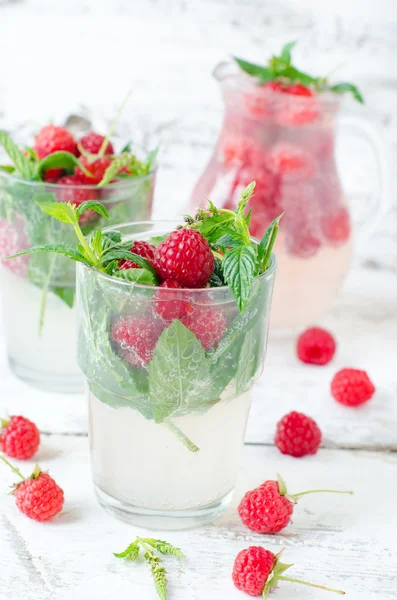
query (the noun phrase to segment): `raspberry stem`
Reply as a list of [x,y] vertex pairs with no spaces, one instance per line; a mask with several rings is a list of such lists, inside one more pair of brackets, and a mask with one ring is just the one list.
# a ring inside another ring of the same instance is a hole
[[344,591],[331,588],[316,584],[315,584],[301,580],[296,579],[285,576],[279,576],[278,579],[281,580],[287,581],[300,584],[319,589],[336,593],[340,595],[345,595]]
[[351,495],[355,493],[352,491],[333,490],[325,489],[318,489],[314,490],[311,490],[291,495],[289,496],[295,500],[297,500],[301,497],[308,494],[315,493],[327,493],[346,494]]
[[186,448],[192,452],[197,452],[201,449],[193,443],[175,424],[170,421],[166,421],[164,424],[184,445]]
[[25,478],[19,470],[15,467],[1,454],[0,455],[0,459],[12,469],[24,482],[25,480]]

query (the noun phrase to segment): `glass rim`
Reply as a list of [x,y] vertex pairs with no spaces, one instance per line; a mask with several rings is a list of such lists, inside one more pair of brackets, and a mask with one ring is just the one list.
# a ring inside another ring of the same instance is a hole
[[[256,88],[261,87],[255,84],[254,78],[238,69],[238,66],[231,60],[226,60],[218,63],[214,68],[212,72],[213,77],[221,84],[226,81],[236,81],[240,78],[240,89],[252,87]],[[340,105],[341,97],[334,92],[327,90],[328,91],[319,92],[316,96],[317,100],[324,105],[329,105],[337,107]],[[314,97],[295,96],[296,101],[302,104],[310,102]],[[286,99],[286,94],[273,90],[268,92],[276,97]],[[292,98],[290,94],[288,98]]]
[[[76,265],[95,272],[102,279],[128,287],[146,290],[160,289],[164,292],[171,292],[175,295],[182,294],[186,294],[186,292],[209,293],[223,293],[228,292],[232,295],[230,288],[226,285],[216,287],[194,288],[161,288],[158,286],[152,286],[126,280],[109,275],[98,270],[96,268],[81,262]],[[124,223],[107,227],[102,230],[105,233],[111,231],[117,231],[123,228],[142,225],[153,225],[157,223],[167,223],[174,224],[175,221],[167,220],[159,221],[144,221]],[[274,251],[271,255],[271,263],[267,270],[254,278],[254,281],[270,280],[276,271],[277,263],[277,259]],[[259,241],[255,238],[251,239],[259,245]],[[147,233],[146,230],[141,233]]]
[[4,176],[12,181],[26,185],[34,188],[38,188],[44,186],[53,190],[67,189],[96,191],[120,188],[127,188],[134,182],[140,182],[151,178],[157,172],[158,166],[156,162],[147,174],[119,180],[101,187],[96,184],[75,184],[64,186],[66,185],[42,181],[31,181],[15,176],[13,173],[0,169],[0,177]]

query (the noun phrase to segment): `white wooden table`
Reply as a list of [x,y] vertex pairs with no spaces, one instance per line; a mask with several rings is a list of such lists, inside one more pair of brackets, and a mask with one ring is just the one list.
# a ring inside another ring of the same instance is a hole
[[[167,539],[186,551],[186,561],[169,560],[170,600],[231,600],[246,597],[233,587],[230,574],[234,558],[239,550],[253,544],[261,544],[275,552],[285,547],[285,559],[296,564],[290,575],[345,589],[351,600],[391,600],[396,598],[397,554],[395,509],[397,500],[397,425],[396,361],[397,317],[397,278],[392,271],[356,268],[352,272],[342,295],[325,323],[337,336],[339,348],[332,366],[321,368],[300,365],[294,356],[294,340],[270,338],[265,372],[256,389],[233,507],[213,525],[182,533],[159,532],[157,537]],[[0,502],[1,547],[0,552],[0,600],[59,600],[63,599],[106,600],[113,595],[139,600],[153,600],[157,597],[146,565],[120,562],[111,553],[123,549],[142,531],[109,517],[97,504],[92,489],[89,464],[85,401],[82,396],[65,396],[38,392],[18,381],[8,372],[3,351],[0,367],[1,388],[0,409],[27,415],[37,422],[43,434],[43,442],[36,459],[44,469],[49,469],[65,491],[66,501],[63,513],[50,524],[37,524],[18,512],[11,497],[2,495]],[[292,491],[322,487],[354,489],[354,497],[314,495],[301,500],[295,508],[293,522],[277,536],[263,536],[252,533],[242,525],[236,512],[236,504],[245,492],[266,479],[275,477],[277,472],[282,473]],[[282,456],[272,444],[275,425],[279,417],[293,408],[304,411],[317,419],[324,433],[323,447],[316,456],[298,459]],[[344,408],[336,404],[328,394],[330,378],[336,369],[347,365],[367,368],[378,389],[370,403],[358,410]],[[281,600],[313,600],[327,597],[326,593],[284,582],[275,596]],[[5,492],[14,477],[5,466],[0,468],[1,487]],[[23,470],[28,472],[31,465],[23,464]]]

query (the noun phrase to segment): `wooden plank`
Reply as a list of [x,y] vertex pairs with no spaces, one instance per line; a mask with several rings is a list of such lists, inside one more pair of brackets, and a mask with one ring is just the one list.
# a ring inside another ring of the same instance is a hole
[[[173,542],[185,551],[187,559],[181,562],[175,559],[169,560],[170,600],[240,600],[245,597],[233,587],[230,574],[234,558],[240,550],[251,545],[261,544],[275,552],[285,547],[285,560],[296,563],[290,574],[327,585],[343,587],[351,600],[393,600],[395,596],[397,542],[391,532],[391,519],[397,499],[395,480],[397,455],[361,451],[323,450],[309,459],[297,460],[280,455],[275,448],[245,446],[234,504],[215,524],[185,532],[157,532],[155,536]],[[2,517],[0,521],[1,539],[5,541],[0,552],[0,569],[2,576],[0,598],[6,600],[66,599],[105,600],[114,595],[142,600],[154,600],[156,596],[146,567],[142,564],[123,563],[112,556],[112,552],[121,550],[143,531],[120,522],[107,515],[96,502],[91,487],[87,439],[79,437],[54,436],[45,436],[37,458],[44,468],[48,468],[65,490],[66,501],[63,513],[51,523],[41,524],[33,522],[17,511],[12,497],[2,495],[0,501]],[[353,488],[355,496],[314,495],[305,497],[296,505],[292,524],[277,536],[262,536],[248,531],[239,520],[235,507],[244,492],[267,478],[274,478],[277,471],[282,473],[292,493],[315,487]],[[320,592],[284,582],[276,593],[279,600],[320,600]],[[14,479],[4,464],[0,469],[0,488],[5,489]],[[23,464],[23,471],[29,471],[28,465]]]

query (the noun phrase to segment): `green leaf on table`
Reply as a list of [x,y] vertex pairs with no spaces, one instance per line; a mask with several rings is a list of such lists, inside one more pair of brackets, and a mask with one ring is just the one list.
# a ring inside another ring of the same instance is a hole
[[139,546],[139,542],[137,539],[136,541],[129,545],[123,552],[117,553],[113,553],[113,555],[117,558],[127,559],[132,561],[136,560],[139,554],[140,550]]
[[64,170],[69,174],[73,173],[76,167],[80,168],[83,171],[87,177],[92,177],[91,173],[85,168],[75,155],[69,152],[63,151],[59,151],[51,154],[42,159],[38,164],[38,175],[42,178],[45,172],[50,169],[59,168]]
[[351,93],[356,100],[361,103],[364,103],[364,99],[361,93],[358,88],[354,85],[346,82],[342,82],[329,86],[329,90],[333,92],[339,94],[346,93]]
[[52,288],[53,293],[63,300],[70,308],[73,308],[74,304],[75,294],[75,288],[72,286],[66,286],[64,287],[56,287]]
[[145,550],[144,557],[149,566],[150,566],[157,594],[161,600],[167,600],[167,574],[165,569],[162,565],[160,560],[151,550]]
[[99,214],[103,217],[107,219],[109,218],[109,214],[107,210],[103,204],[98,201],[94,200],[88,200],[79,205],[76,209],[76,214],[79,219],[83,213],[87,210],[91,210]]
[[47,252],[60,254],[68,257],[78,262],[82,262],[86,264],[90,264],[80,251],[75,247],[64,244],[49,244],[45,245],[35,246],[7,257],[4,259],[12,259],[20,256],[42,252]]
[[180,558],[184,558],[185,554],[181,550],[180,548],[174,546],[170,543],[166,541],[149,538],[143,538],[142,541],[150,545],[155,549],[165,555],[171,555],[176,556]]
[[27,157],[23,153],[4,130],[0,130],[0,143],[11,160],[17,172],[21,178],[28,180],[34,180],[37,176],[36,165]]
[[142,285],[155,286],[157,285],[157,280],[150,271],[140,268],[133,268],[129,269],[123,269],[115,272],[114,274],[117,278],[122,279],[126,281],[138,283]]
[[74,206],[70,203],[53,202],[37,200],[36,203],[44,213],[52,217],[61,222],[74,225],[78,222],[77,212]]
[[207,403],[208,399],[202,392],[209,383],[209,367],[204,350],[200,342],[191,331],[184,326],[179,320],[174,320],[168,328],[163,331],[158,340],[153,353],[153,358],[149,364],[149,386],[151,403],[155,420],[158,424],[174,413],[181,414]]
[[242,312],[246,307],[250,293],[253,280],[258,269],[258,262],[256,249],[252,243],[247,245],[236,247],[226,252],[222,263],[223,271],[225,280],[236,299],[239,310]]

